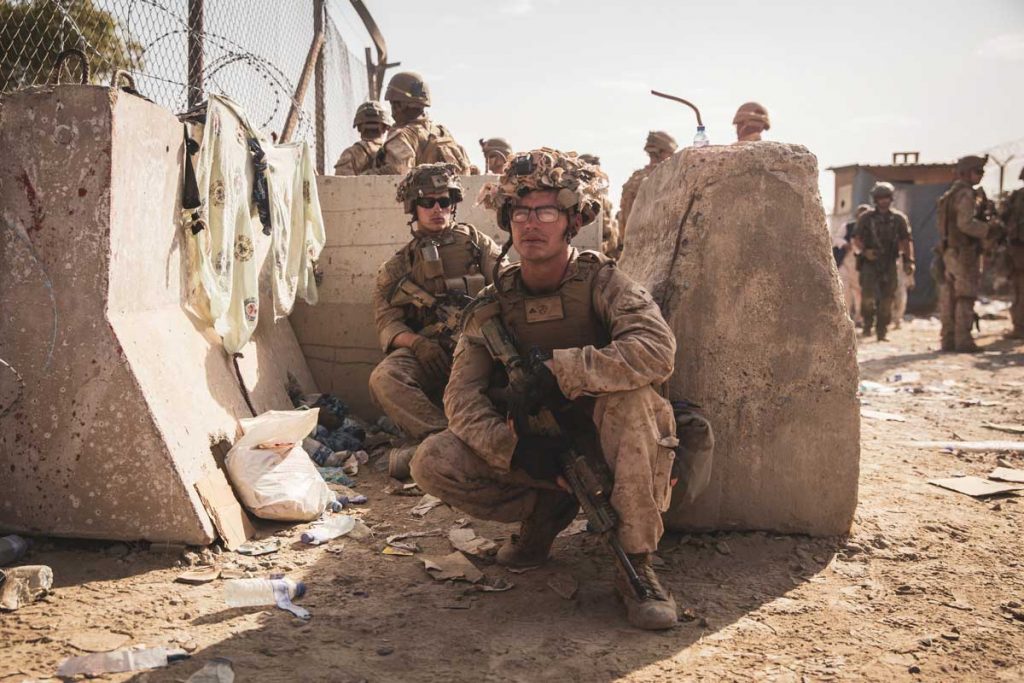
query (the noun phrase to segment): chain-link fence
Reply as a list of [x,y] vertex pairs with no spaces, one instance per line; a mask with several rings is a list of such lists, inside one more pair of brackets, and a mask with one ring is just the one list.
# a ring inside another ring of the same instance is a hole
[[[366,65],[349,50],[333,18],[351,10],[339,0],[49,0],[0,0],[0,93],[45,83],[83,81],[82,67],[72,51],[84,53],[89,65],[87,81],[95,84],[130,83],[142,95],[178,114],[212,93],[226,94],[244,107],[254,124],[280,135],[293,104],[297,103],[292,138],[318,143],[318,159],[329,169],[344,147],[356,138],[350,124],[356,107],[367,98]],[[320,26],[325,37],[319,65],[311,72],[305,92],[296,103],[296,89],[301,81],[310,48]]]

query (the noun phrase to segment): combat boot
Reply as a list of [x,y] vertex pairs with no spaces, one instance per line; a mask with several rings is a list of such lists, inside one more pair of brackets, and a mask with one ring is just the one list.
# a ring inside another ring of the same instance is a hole
[[887,331],[885,327],[879,325],[877,328],[877,341],[881,342],[888,341],[887,336]]
[[627,619],[632,626],[646,630],[662,630],[672,628],[678,621],[677,606],[671,594],[662,587],[652,566],[650,553],[628,555],[639,576],[640,581],[646,593],[645,597],[639,599],[624,570],[617,568],[615,587],[618,594],[625,604],[627,615]]
[[499,549],[495,558],[496,564],[513,567],[531,567],[540,565],[547,561],[555,537],[573,521],[579,510],[579,505],[575,498],[562,492],[538,490],[535,507],[527,519],[522,522],[518,538],[514,538]]
[[956,300],[954,332],[955,349],[956,353],[976,353],[981,350],[976,344],[972,336],[971,331],[974,324],[974,299],[962,297]]
[[410,464],[419,444],[415,444],[388,449],[387,454],[388,476],[401,480],[409,478],[411,474],[410,469]]
[[940,343],[940,351],[945,352],[955,352],[955,342],[953,336],[942,336]]

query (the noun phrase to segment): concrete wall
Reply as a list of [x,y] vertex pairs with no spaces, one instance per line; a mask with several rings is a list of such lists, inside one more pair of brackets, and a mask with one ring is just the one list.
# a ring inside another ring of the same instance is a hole
[[[367,385],[370,372],[382,357],[374,324],[371,301],[378,267],[411,238],[408,217],[394,198],[399,176],[372,176],[350,177],[322,176],[317,180],[326,233],[326,245],[319,263],[324,272],[319,304],[313,308],[299,301],[291,317],[292,325],[320,390],[338,395],[360,415],[370,418],[379,415],[379,409],[370,402]],[[496,225],[494,213],[474,204],[481,185],[495,176],[468,176],[463,178],[466,200],[458,206],[457,220],[472,224],[502,244],[508,236]],[[582,230],[574,242],[579,248],[599,249],[602,226],[596,222]]]
[[[194,482],[216,467],[209,446],[220,438],[234,439],[237,418],[249,416],[232,367],[212,329],[188,307],[186,239],[178,224],[182,145],[181,125],[168,111],[136,97],[94,86],[60,86],[17,93],[0,100],[0,275],[0,355],[25,378],[25,393],[9,414],[0,419],[0,529],[65,536],[196,543],[210,542],[215,532],[194,490]],[[274,322],[270,306],[263,306],[259,326],[240,363],[257,411],[290,406],[284,387],[289,372],[309,391],[314,385],[287,320]],[[0,402],[13,393],[10,373],[0,373]],[[267,276],[269,239],[256,245]],[[269,297],[269,279],[261,276],[262,296]]]

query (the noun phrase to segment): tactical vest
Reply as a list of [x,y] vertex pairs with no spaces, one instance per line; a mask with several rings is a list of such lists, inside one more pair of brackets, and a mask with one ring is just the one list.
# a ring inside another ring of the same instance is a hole
[[938,202],[937,221],[938,230],[942,249],[954,249],[979,248],[981,244],[980,240],[963,233],[957,227],[957,219],[955,211],[956,197],[960,192],[971,192],[973,197],[973,190],[965,181],[957,180],[940,198]]
[[598,252],[584,251],[577,257],[575,274],[564,282],[556,291],[542,295],[530,295],[522,284],[519,263],[506,267],[499,276],[496,297],[500,305],[502,321],[514,341],[519,352],[525,356],[535,346],[548,353],[556,349],[578,348],[590,345],[599,348],[606,346],[611,340],[608,331],[594,309],[592,302],[593,283],[600,270],[613,262]]
[[879,252],[877,263],[887,267],[894,263],[898,257],[898,251],[899,239],[896,228],[903,217],[893,209],[884,214],[874,208],[862,218],[867,227],[864,243],[865,249],[873,249]]
[[419,143],[419,147],[416,151],[416,164],[445,162],[455,164],[461,173],[469,171],[470,161],[465,150],[454,138],[443,125],[428,123],[427,128],[429,135]]

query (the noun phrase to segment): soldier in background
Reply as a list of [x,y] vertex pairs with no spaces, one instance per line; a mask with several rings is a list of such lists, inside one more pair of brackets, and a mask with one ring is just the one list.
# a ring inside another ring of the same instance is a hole
[[650,131],[643,150],[648,154],[649,162],[645,167],[634,172],[622,187],[619,212],[617,220],[619,232],[619,252],[624,247],[625,237],[628,226],[629,215],[642,183],[658,164],[672,156],[678,147],[677,143],[666,131]]
[[878,341],[885,341],[887,329],[893,310],[893,299],[898,282],[897,261],[902,256],[902,267],[907,275],[913,276],[915,267],[910,224],[906,214],[892,208],[894,188],[889,182],[878,182],[869,191],[876,207],[866,212],[858,219],[854,230],[853,241],[858,252],[857,265],[860,280],[863,323],[862,336],[870,337],[875,326]]
[[[621,245],[619,241],[619,234],[618,225],[614,216],[612,203],[608,196],[606,186],[601,195],[601,203],[603,223],[602,234],[602,252],[612,258],[617,258],[621,253]],[[600,157],[590,154],[580,154],[579,160],[600,168]]]
[[501,174],[504,164],[513,151],[511,146],[507,140],[503,138],[491,138],[479,140],[485,159],[485,164],[486,172],[490,174]]
[[846,307],[848,314],[855,323],[861,323],[861,291],[854,250],[853,236],[857,220],[873,207],[868,204],[861,204],[856,208],[853,220],[845,223],[843,236],[834,243],[833,251],[844,292]]
[[399,72],[389,80],[384,99],[390,103],[395,123],[377,156],[374,174],[403,174],[418,165],[430,163],[451,163],[457,168],[459,174],[469,174],[471,163],[465,150],[451,135],[447,128],[432,121],[427,117],[424,110],[431,105],[429,88],[420,75],[413,72]]
[[739,107],[733,119],[737,134],[737,142],[750,142],[762,140],[761,133],[770,129],[770,122],[767,110],[764,106],[756,102],[746,102]]
[[956,166],[957,179],[938,201],[937,219],[940,242],[937,251],[939,257],[938,272],[940,283],[941,350],[972,353],[980,350],[972,338],[971,329],[974,319],[974,305],[980,285],[980,262],[984,241],[989,237],[991,225],[978,216],[977,196],[974,188],[981,182],[988,156],[969,155],[958,160]]
[[[1011,339],[1024,339],[1024,188],[1018,188],[1011,193],[1005,202],[1001,216],[1006,230],[1007,254],[1009,277],[1011,286],[1012,300],[1010,311],[1013,328],[1005,336]],[[1024,181],[1024,167],[1018,177]]]
[[360,175],[371,169],[383,142],[384,135],[393,124],[393,120],[380,103],[373,101],[368,101],[361,104],[356,111],[353,124],[360,134],[361,139],[343,151],[335,165],[334,175],[347,176]]

